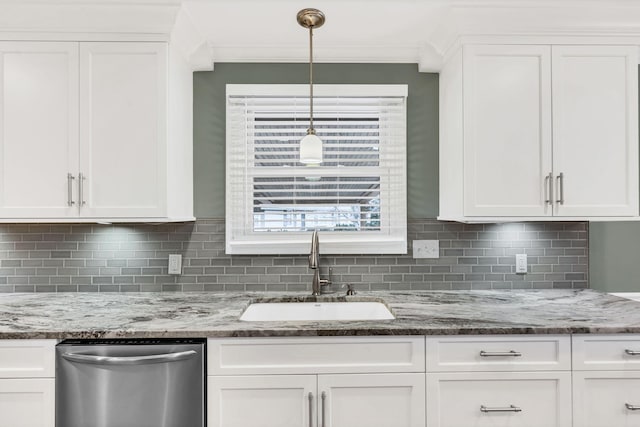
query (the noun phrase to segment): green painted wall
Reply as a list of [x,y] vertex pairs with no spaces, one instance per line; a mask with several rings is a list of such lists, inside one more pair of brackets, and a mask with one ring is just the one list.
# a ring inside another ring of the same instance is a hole
[[[640,266],[640,222],[602,223],[590,223],[589,230],[589,280],[591,288],[610,292],[619,291],[627,291],[640,292],[640,275],[636,269]],[[639,83],[640,81],[640,65],[639,68]]]
[[[408,217],[413,219],[422,218],[435,218],[438,213],[438,74],[418,73],[417,64],[315,64],[314,69],[314,84],[407,84],[409,92],[407,108],[408,192]],[[223,218],[225,213],[224,205],[225,173],[224,165],[225,153],[225,85],[229,83],[240,84],[308,84],[308,64],[246,64],[217,63],[213,72],[194,72],[194,167],[195,215],[199,218]]]
[[629,291],[640,292],[640,231],[640,222],[624,222],[612,223],[591,223],[589,227],[589,277],[590,287],[604,291]]

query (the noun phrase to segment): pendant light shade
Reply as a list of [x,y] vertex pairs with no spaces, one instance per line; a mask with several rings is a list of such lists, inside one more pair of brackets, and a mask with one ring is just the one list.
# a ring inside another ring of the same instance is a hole
[[322,140],[314,133],[308,133],[300,142],[300,162],[304,164],[318,164],[322,163],[323,159],[323,153]]
[[322,26],[325,21],[325,17],[323,13],[317,9],[307,8],[299,11],[297,15],[297,22],[302,26],[309,29],[310,58],[309,62],[310,102],[310,125],[307,131],[307,135],[300,141],[299,154],[300,152],[300,162],[307,165],[318,165],[322,163],[323,159],[323,152],[322,141],[316,134],[313,124],[313,29]]

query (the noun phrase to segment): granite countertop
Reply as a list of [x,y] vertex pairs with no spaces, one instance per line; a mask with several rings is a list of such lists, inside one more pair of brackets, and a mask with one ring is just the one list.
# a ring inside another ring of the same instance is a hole
[[349,297],[339,296],[318,297],[318,301],[346,300],[384,300],[396,316],[396,320],[297,322],[245,322],[237,319],[249,302],[257,300],[313,300],[306,294],[254,293],[50,293],[0,294],[0,339],[159,337],[339,336],[360,335],[442,335],[471,334],[554,334],[577,333],[640,333],[640,303],[590,290],[567,290],[501,291],[364,292]]

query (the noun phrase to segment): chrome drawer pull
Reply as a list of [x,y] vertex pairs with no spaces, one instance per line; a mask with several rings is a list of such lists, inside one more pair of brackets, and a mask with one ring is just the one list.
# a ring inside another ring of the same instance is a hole
[[73,181],[75,178],[71,173],[67,173],[67,183],[68,197],[67,204],[70,208],[72,206],[76,203],[73,199]]
[[481,412],[487,413],[494,412],[520,412],[523,410],[519,407],[514,406],[516,405],[509,405],[509,407],[487,407],[481,404],[480,408]]
[[558,182],[559,186],[559,198],[555,201],[561,205],[565,204],[564,203],[564,177],[563,173],[560,173],[557,177]]
[[79,205],[83,207],[86,203],[86,202],[84,198],[84,181],[86,177],[83,173],[79,173],[78,181],[79,187]]
[[309,427],[313,427],[313,393],[311,392],[309,392],[308,397],[308,401],[309,421]]
[[628,349],[625,349],[625,353],[632,356],[640,355],[640,351],[636,351]]
[[553,193],[552,184],[553,178],[553,174],[550,172],[545,178],[545,193],[546,191],[545,199],[545,203],[551,205],[553,204],[553,199],[552,201]]
[[518,357],[522,356],[522,353],[515,351],[511,350],[507,352],[492,352],[480,351],[480,353],[479,353],[481,357]]
[[627,409],[633,411],[640,410],[640,406],[634,405],[628,404],[630,403],[625,403],[626,410]]

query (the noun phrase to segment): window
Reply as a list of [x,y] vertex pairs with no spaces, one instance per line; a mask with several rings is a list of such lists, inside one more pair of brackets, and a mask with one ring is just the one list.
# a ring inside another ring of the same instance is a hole
[[317,167],[299,163],[299,144],[309,125],[308,85],[227,85],[226,148],[226,252],[232,254],[299,254],[309,251],[311,231],[320,231],[321,253],[406,253],[406,85],[314,85],[314,126],[323,143],[323,163]]

